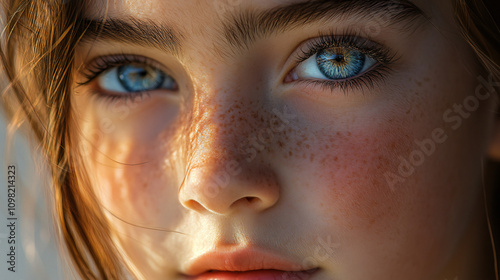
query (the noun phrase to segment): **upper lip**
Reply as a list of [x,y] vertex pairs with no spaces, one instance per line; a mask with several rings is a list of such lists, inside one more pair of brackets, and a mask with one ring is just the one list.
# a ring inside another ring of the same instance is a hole
[[314,269],[316,267],[305,267],[286,258],[271,252],[266,251],[259,248],[251,247],[244,248],[233,250],[228,250],[220,249],[208,252],[191,259],[187,264],[185,272],[187,275],[192,276],[198,275],[210,271],[224,271],[239,272],[257,270],[271,270],[294,271],[304,271]]

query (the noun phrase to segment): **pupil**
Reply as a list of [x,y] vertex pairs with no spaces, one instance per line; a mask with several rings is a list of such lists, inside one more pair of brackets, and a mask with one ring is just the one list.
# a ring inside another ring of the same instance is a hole
[[140,78],[144,78],[148,76],[148,72],[145,70],[141,70],[135,73],[131,73],[131,77],[134,78],[136,78],[138,76]]

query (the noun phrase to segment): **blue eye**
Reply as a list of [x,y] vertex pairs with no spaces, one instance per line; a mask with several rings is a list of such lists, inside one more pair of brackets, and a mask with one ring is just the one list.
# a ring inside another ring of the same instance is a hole
[[174,79],[160,70],[148,65],[130,63],[115,67],[111,67],[100,75],[97,80],[99,87],[106,91],[124,93],[132,93],[150,91],[160,89],[175,90],[177,89],[177,85]]
[[301,63],[297,66],[293,74],[293,80],[302,79],[306,78],[311,79],[343,80],[355,77],[363,73],[377,63],[377,61],[369,56],[357,50],[346,47],[334,47],[320,50],[317,53]]

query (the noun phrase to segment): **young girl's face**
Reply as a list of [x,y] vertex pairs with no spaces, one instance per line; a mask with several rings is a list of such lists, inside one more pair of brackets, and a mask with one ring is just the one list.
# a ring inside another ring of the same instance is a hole
[[268,279],[467,279],[476,263],[474,222],[482,215],[481,164],[491,131],[495,84],[487,74],[481,75],[454,19],[452,1],[378,1],[222,0],[212,1],[176,0],[100,1],[88,7],[87,19],[93,21],[77,51],[78,75],[71,101],[74,148],[82,153],[85,170],[116,235],[116,242],[124,251],[127,259],[148,279],[182,279],[201,274],[208,279],[254,279],[258,276],[276,276]]

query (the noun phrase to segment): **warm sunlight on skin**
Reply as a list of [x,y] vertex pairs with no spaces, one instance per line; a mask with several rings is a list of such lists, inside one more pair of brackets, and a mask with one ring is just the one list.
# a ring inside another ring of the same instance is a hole
[[[114,56],[110,68],[130,64],[158,69],[173,79],[164,87],[127,99],[132,93],[121,92],[117,76],[106,72],[82,86],[75,86],[72,102],[74,145],[82,151],[91,182],[116,232],[116,238],[129,260],[146,279],[185,279],[183,275],[201,273],[211,268],[190,268],[194,260],[211,250],[227,251],[249,247],[265,250],[299,265],[296,270],[319,268],[309,279],[361,280],[404,279],[481,279],[484,232],[480,163],[487,147],[493,121],[492,98],[481,100],[478,109],[458,121],[461,112],[444,113],[475,93],[480,73],[454,22],[451,1],[420,0],[413,2],[426,14],[394,22],[384,11],[367,15],[357,12],[299,24],[257,37],[245,47],[227,43],[230,18],[238,13],[261,12],[298,1],[267,1],[117,0],[96,4],[89,9],[88,20],[103,19],[106,10],[109,18],[168,26],[176,47],[168,48],[165,36],[163,46],[126,42],[118,36],[96,41],[90,39],[79,46],[76,63],[87,76],[105,68],[99,57]],[[309,50],[320,34],[374,59],[373,65],[351,77],[330,84],[322,83],[315,59],[296,66]],[[441,142],[409,176],[400,174],[400,164],[420,147],[415,142],[432,139],[434,131],[441,128],[445,133],[434,137]],[[239,270],[237,262],[219,270]],[[79,75],[76,82],[86,82],[84,75]]]

